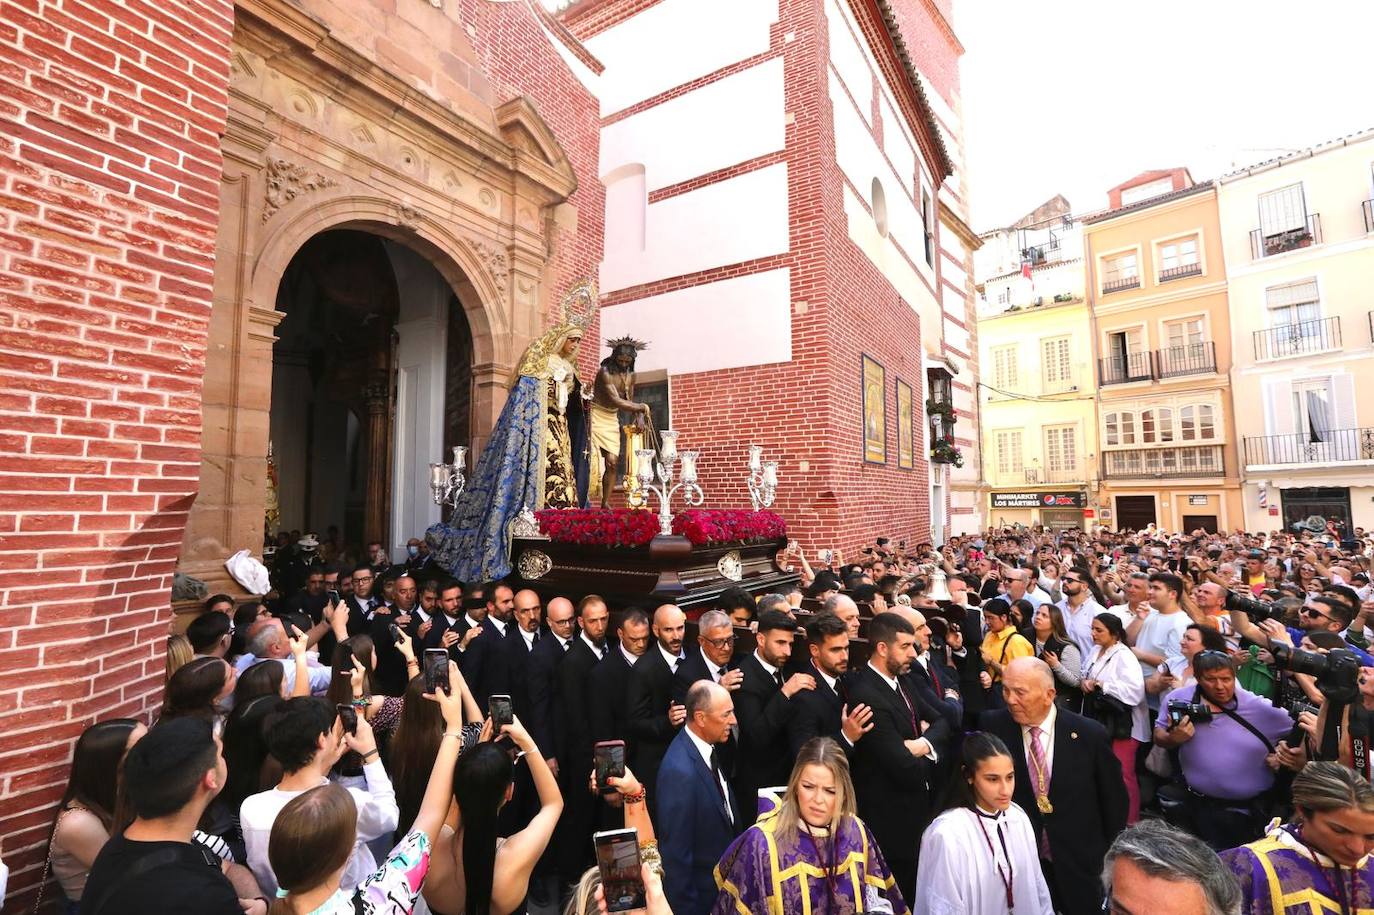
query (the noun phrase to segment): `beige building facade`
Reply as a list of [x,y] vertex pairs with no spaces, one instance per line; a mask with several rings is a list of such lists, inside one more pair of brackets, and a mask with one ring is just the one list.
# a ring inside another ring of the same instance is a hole
[[1165,531],[1229,530],[1241,525],[1240,478],[1229,376],[1232,354],[1226,269],[1214,187],[1210,182],[1194,183],[1184,168],[1145,172],[1109,191],[1110,209],[1085,218],[1085,257],[1098,397],[1099,483],[1096,495],[1105,527],[1142,529],[1152,524]]
[[1374,302],[1369,291],[1374,272],[1374,131],[1367,131],[1225,175],[1218,180],[1218,202],[1229,282],[1235,362],[1232,381],[1243,460],[1245,526],[1270,531],[1315,517],[1337,521],[1346,528],[1374,526],[1374,374]]

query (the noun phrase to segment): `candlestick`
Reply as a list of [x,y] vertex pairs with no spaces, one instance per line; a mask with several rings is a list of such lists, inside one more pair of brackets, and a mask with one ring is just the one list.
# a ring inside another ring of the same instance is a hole
[[674,430],[664,430],[659,433],[660,440],[659,455],[664,464],[670,464],[678,457],[677,444],[677,439],[678,433]]
[[777,469],[778,465],[776,461],[769,461],[763,463],[762,474],[762,481],[765,486],[777,486],[778,480]]
[[760,469],[762,457],[763,448],[752,444],[749,449],[749,462],[748,466],[751,471],[756,471]]
[[699,453],[695,451],[685,451],[680,453],[681,469],[680,478],[683,483],[695,483],[697,479],[697,472],[696,461]]

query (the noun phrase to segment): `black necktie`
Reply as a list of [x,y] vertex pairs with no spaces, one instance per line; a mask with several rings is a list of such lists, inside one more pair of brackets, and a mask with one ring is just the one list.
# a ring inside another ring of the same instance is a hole
[[540,636],[540,632],[537,630],[535,630],[532,635],[532,644],[537,644],[539,640]]
[[728,818],[733,823],[733,816],[726,795],[722,779],[718,756],[718,749],[713,746],[710,756],[710,763],[714,783],[716,787],[724,810]]
[[717,682],[722,679],[726,672],[726,668],[722,665],[718,670]]
[[565,652],[569,650],[571,644],[570,640],[562,643],[562,650]]
[[936,671],[936,664],[928,660],[926,667],[928,673],[936,690],[937,696],[944,697]]
[[913,704],[899,681],[897,681],[897,692],[902,699],[908,710],[913,729],[917,737],[921,737],[921,729],[915,713]]
[[774,670],[773,677],[777,686],[781,689],[783,682],[782,674],[780,670]]

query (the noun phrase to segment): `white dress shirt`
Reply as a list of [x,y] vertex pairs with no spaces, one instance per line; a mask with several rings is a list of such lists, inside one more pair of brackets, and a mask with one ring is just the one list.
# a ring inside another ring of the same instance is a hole
[[675,673],[678,665],[683,659],[683,655],[672,655],[663,648],[662,643],[656,640],[655,645],[662,655],[670,670]]
[[581,640],[590,648],[594,655],[600,660],[604,658],[605,652],[604,646],[599,648],[583,631],[580,635]]
[[528,650],[532,650],[534,645],[535,637],[535,633],[527,631],[522,627],[520,627],[519,632],[526,644]]
[[[1057,718],[1057,708],[1052,703],[1045,719],[1038,725],[1042,732],[1040,740],[1044,753],[1046,764],[1050,771],[1051,778],[1053,773],[1054,737]],[[1021,729],[1023,738],[1023,751],[1031,781],[1032,793],[1036,790],[1034,773],[1030,772],[1032,765],[1030,725],[1022,725]]]
[[624,643],[617,640],[617,646],[628,665],[633,667],[639,659],[639,655],[638,657],[625,648]]

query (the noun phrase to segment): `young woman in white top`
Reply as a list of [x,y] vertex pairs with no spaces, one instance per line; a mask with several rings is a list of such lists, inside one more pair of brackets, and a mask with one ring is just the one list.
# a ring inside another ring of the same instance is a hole
[[946,794],[946,808],[926,830],[922,838],[913,912],[928,915],[1050,915],[1054,912],[1049,891],[1041,869],[1033,827],[1024,811],[1012,801],[1015,780],[1013,760],[1006,746],[994,735],[974,731],[964,739],[961,764]]
[[[1085,709],[1092,707],[1094,697],[1104,695],[1119,701],[1130,713],[1129,734],[1111,734],[1113,750],[1121,763],[1129,800],[1128,823],[1134,824],[1139,816],[1140,800],[1135,768],[1137,741],[1144,742],[1150,740],[1150,727],[1144,680],[1139,662],[1125,640],[1125,630],[1120,618],[1111,612],[1104,612],[1095,617],[1091,625],[1092,648],[1083,663],[1083,678],[1080,685],[1085,697]],[[1097,705],[1100,711],[1103,705],[1100,701]]]

